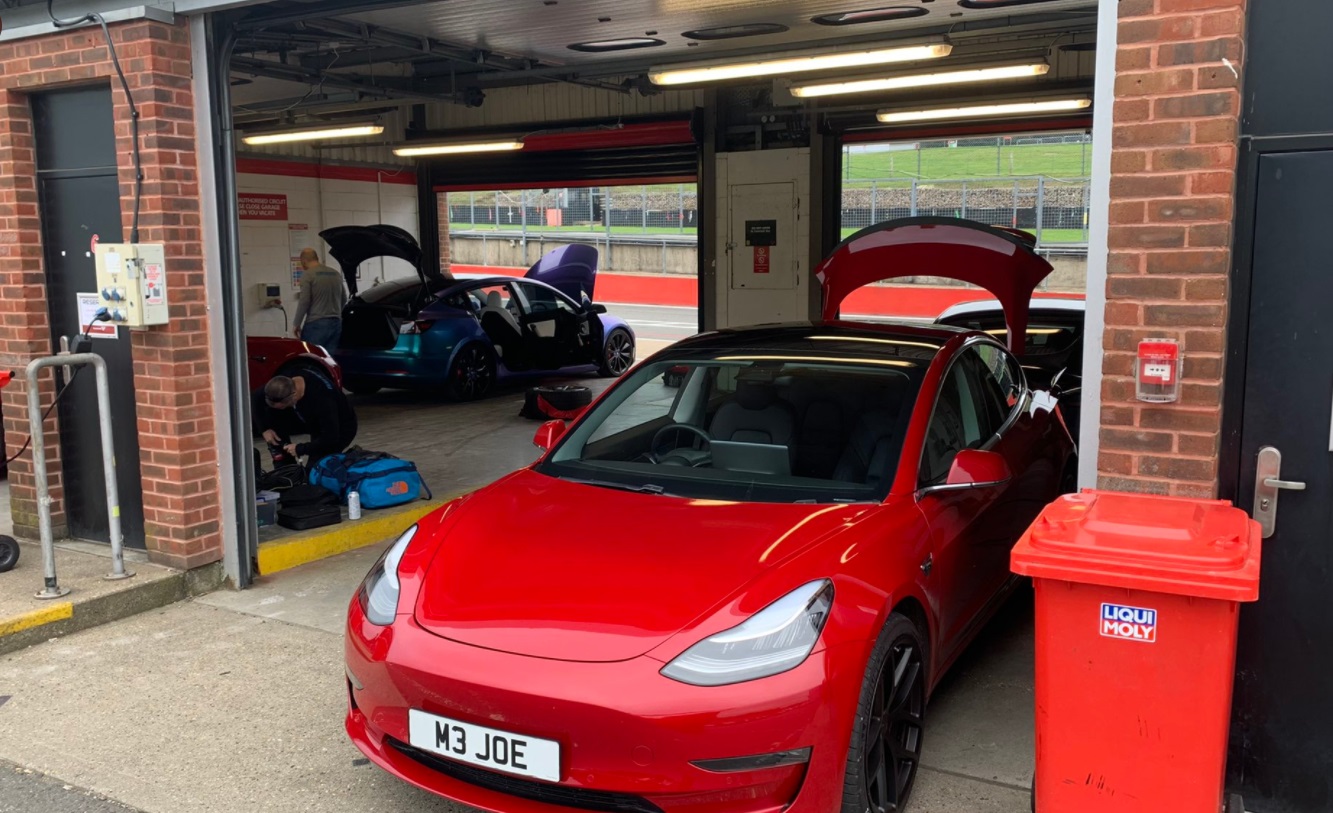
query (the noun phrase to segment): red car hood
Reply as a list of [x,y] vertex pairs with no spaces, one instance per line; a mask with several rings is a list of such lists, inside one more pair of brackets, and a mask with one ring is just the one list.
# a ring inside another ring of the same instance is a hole
[[713,502],[620,491],[568,482],[524,470],[474,494],[461,505],[426,573],[414,614],[418,623],[432,633],[462,643],[529,656],[576,661],[618,661],[640,656],[718,606],[762,572],[845,525],[866,506]]

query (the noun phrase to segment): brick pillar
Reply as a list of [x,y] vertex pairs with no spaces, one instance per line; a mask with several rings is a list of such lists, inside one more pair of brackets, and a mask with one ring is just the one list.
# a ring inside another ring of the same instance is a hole
[[[110,30],[140,114],[140,145],[144,178],[139,240],[165,244],[171,323],[141,331],[127,331],[132,347],[147,546],[152,560],[184,569],[221,560],[222,550],[211,361],[207,349],[207,307],[204,277],[188,27],[144,20],[113,25]],[[83,29],[0,46],[0,279],[6,316],[0,330],[0,344],[9,359],[49,352],[50,342],[35,189],[29,101],[16,91],[32,92],[79,83],[110,81],[113,97],[124,232],[129,240],[133,206],[134,178],[129,108],[99,29]],[[16,522],[34,512],[27,456],[15,463],[18,476],[11,489]],[[27,431],[13,422],[21,417],[18,390],[5,396],[6,441],[14,450]],[[58,459],[49,458],[51,473],[58,483]],[[18,314],[11,323],[9,307]]]
[[[1242,51],[1245,0],[1120,0],[1113,138],[1105,346],[1098,484],[1103,488],[1194,496],[1216,495],[1221,413],[1221,399],[1240,97],[1238,75]],[[1142,404],[1134,398],[1133,364],[1138,341],[1147,338],[1180,339],[1184,360],[1181,401],[1167,405]]]
[[440,271],[447,273],[451,270],[451,263],[450,219],[447,200],[448,193],[440,192],[436,194],[437,200],[437,214],[439,226],[440,264]]

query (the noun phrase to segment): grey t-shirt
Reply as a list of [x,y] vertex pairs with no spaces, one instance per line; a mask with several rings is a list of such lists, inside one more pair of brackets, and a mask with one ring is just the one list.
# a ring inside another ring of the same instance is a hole
[[307,321],[340,316],[348,300],[343,278],[341,273],[321,264],[303,272],[301,289],[298,299],[298,305],[293,325],[299,328]]

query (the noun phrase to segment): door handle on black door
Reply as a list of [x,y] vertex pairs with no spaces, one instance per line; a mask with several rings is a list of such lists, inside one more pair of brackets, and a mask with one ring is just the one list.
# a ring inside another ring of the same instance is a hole
[[1266,446],[1259,449],[1256,471],[1254,504],[1252,515],[1260,524],[1263,538],[1270,538],[1275,531],[1278,494],[1280,490],[1304,491],[1307,483],[1280,479],[1281,469],[1281,452],[1272,446]]

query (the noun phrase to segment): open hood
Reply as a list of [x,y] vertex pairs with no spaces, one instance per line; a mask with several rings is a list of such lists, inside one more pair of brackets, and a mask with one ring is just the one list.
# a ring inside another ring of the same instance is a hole
[[320,237],[330,246],[330,253],[339,264],[346,279],[349,291],[354,296],[357,292],[356,270],[364,262],[370,259],[383,256],[401,259],[412,264],[425,283],[428,277],[441,280],[442,276],[434,267],[423,268],[420,245],[410,233],[398,227],[386,224],[366,226],[345,226],[329,228],[320,232]]
[[547,252],[524,276],[548,284],[579,302],[593,299],[599,253],[595,247],[577,244],[560,247]]
[[815,274],[823,286],[824,302],[823,319],[837,319],[841,303],[853,291],[872,282],[910,276],[939,276],[978,285],[997,297],[1005,314],[1009,348],[1018,355],[1024,350],[1029,304],[1036,287],[1053,271],[1052,265],[1034,251],[1035,239],[1026,233],[957,218],[915,217],[892,220],[863,229],[843,241],[820,265]]

